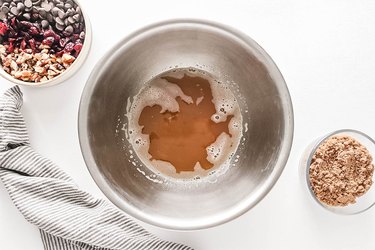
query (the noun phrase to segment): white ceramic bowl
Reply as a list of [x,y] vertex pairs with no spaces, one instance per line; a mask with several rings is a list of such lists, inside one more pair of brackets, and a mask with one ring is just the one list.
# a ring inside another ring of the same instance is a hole
[[3,70],[0,64],[0,75],[6,79],[18,85],[28,86],[35,87],[50,86],[54,85],[59,84],[65,81],[75,74],[82,65],[86,59],[90,49],[91,48],[92,36],[91,24],[87,14],[82,6],[78,0],[72,0],[77,3],[80,8],[84,17],[85,29],[85,38],[82,49],[79,55],[76,59],[70,66],[70,67],[61,74],[50,80],[42,82],[28,82],[16,79],[12,76]]

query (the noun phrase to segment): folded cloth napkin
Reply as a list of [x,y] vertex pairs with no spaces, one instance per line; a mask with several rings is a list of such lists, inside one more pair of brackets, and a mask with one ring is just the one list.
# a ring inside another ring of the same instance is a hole
[[68,175],[49,160],[36,153],[30,146],[27,129],[22,115],[20,111],[23,102],[21,89],[17,86],[8,90],[0,99],[0,178],[8,192],[15,205],[28,221],[39,228],[45,250],[99,250],[124,249],[128,250],[135,249],[149,250],[153,249],[162,250],[170,249],[177,250],[193,250],[190,247],[175,243],[161,240],[148,232],[111,204],[104,200],[93,197],[88,193],[80,190]]

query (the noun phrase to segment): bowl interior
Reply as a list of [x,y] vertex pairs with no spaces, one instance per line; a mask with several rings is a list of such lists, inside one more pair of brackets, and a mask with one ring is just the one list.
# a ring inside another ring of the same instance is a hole
[[[149,27],[136,33],[119,43],[96,67],[87,84],[81,100],[79,126],[82,151],[90,171],[100,188],[116,205],[137,218],[152,224],[172,229],[196,229],[216,225],[240,215],[258,202],[269,190],[276,181],[285,165],[291,147],[293,128],[291,102],[285,83],[279,71],[266,53],[251,39],[233,31],[213,24],[180,21],[165,23]],[[237,96],[240,103],[244,124],[247,123],[242,142],[237,152],[238,162],[223,175],[216,177],[214,181],[207,182],[203,181],[188,185],[181,183],[174,183],[167,185],[151,181],[145,177],[150,171],[142,165],[134,166],[129,162],[129,145],[119,124],[127,123],[124,115],[128,98],[136,95],[145,83],[154,76],[173,67],[192,67],[201,68],[217,77],[229,86]]]

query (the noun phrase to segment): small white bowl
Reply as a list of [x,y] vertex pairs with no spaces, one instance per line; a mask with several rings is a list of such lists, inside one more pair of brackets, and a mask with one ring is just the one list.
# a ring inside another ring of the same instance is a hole
[[87,14],[82,7],[82,6],[78,0],[73,0],[81,9],[84,18],[85,28],[85,38],[82,49],[79,55],[76,59],[70,66],[69,68],[64,71],[64,72],[57,76],[52,79],[42,82],[28,82],[16,79],[12,76],[3,70],[2,66],[0,64],[0,75],[6,79],[18,85],[28,86],[35,87],[40,87],[56,85],[61,83],[73,76],[82,65],[86,59],[90,50],[91,46],[92,38],[92,33],[91,24]]

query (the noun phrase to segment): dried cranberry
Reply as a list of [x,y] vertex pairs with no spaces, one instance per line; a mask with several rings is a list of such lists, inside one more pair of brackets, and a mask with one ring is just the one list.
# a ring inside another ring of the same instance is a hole
[[8,37],[12,38],[16,38],[17,37],[17,33],[14,31],[10,31],[8,35]]
[[61,38],[59,42],[60,47],[63,48],[64,48],[67,43],[67,41],[68,43],[70,39],[68,38]]
[[73,34],[72,36],[72,40],[75,42],[78,38],[79,40],[79,34]]
[[4,23],[0,22],[0,35],[3,35],[1,36],[5,35],[5,34],[8,30],[8,26]]
[[66,44],[65,49],[66,52],[71,52],[74,48],[74,43],[70,42]]
[[9,25],[8,26],[8,30],[9,32],[13,32],[17,33],[13,27]]
[[24,31],[20,31],[19,34],[19,35],[27,40],[31,38],[29,34],[28,33]]
[[29,33],[34,36],[36,35],[39,35],[40,32],[39,31],[36,27],[32,26],[31,28],[30,26]]
[[29,29],[34,26],[33,25],[31,22],[25,21],[20,21],[19,24],[20,28],[24,28]]
[[34,53],[36,48],[35,40],[34,39],[30,39],[29,42],[30,47],[33,51]]
[[17,28],[18,22],[16,18],[15,17],[11,19],[11,24],[10,24],[15,30]]
[[52,30],[51,29],[44,31],[43,35],[45,37],[43,38],[51,37],[55,37],[56,35],[56,33]]
[[22,50],[25,50],[26,46],[26,41],[24,40],[22,40],[21,45],[22,46],[20,46]]
[[78,54],[81,50],[83,46],[82,43],[77,43],[76,45],[75,43],[74,49]]
[[11,42],[9,43],[8,52],[11,53],[14,51],[14,47],[13,42]]
[[62,50],[60,51],[55,54],[57,57],[61,57],[63,55],[64,51]]
[[59,34],[58,36],[57,33],[54,37],[56,42],[59,42],[61,38]]
[[37,22],[35,23],[33,23],[34,28],[35,27],[40,31],[42,28],[41,24]]
[[54,42],[55,41],[54,37],[48,37],[44,39],[42,43],[46,45],[51,46]]
[[77,57],[78,57],[78,56],[80,53],[82,49],[83,45],[81,44],[77,44],[74,46],[75,52],[74,56]]

